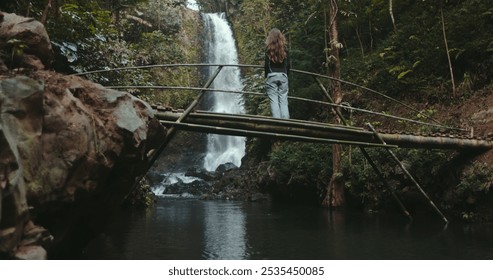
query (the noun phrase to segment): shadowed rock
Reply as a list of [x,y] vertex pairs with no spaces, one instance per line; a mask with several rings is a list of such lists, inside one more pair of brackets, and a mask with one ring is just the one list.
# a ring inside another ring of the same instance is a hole
[[[33,207],[32,211],[40,220],[45,221],[54,237],[53,251],[56,256],[72,246],[82,246],[85,239],[98,232],[135,184],[138,177],[144,174],[148,167],[148,156],[158,145],[164,134],[164,129],[153,116],[152,109],[144,102],[126,93],[107,89],[77,77],[41,71],[34,73],[32,77],[19,76],[0,81],[0,156],[0,170],[1,202],[0,232],[13,228],[0,242],[0,251],[16,257],[43,256],[42,249],[34,247],[24,248],[23,254],[15,252],[22,248],[17,245],[27,238],[24,227],[31,221],[27,206]],[[84,238],[71,239],[74,230],[88,233]],[[47,240],[40,235],[39,242],[31,241],[29,246],[37,246]]]
[[30,60],[40,59],[45,67],[50,67],[53,61],[54,56],[49,37],[44,27],[40,22],[33,19],[23,17],[13,14],[0,12],[3,18],[0,22],[0,41],[3,41],[9,45],[7,46],[0,43],[0,48],[7,48],[10,50],[16,44],[22,43],[26,46],[23,51],[24,53],[32,55],[27,58]]

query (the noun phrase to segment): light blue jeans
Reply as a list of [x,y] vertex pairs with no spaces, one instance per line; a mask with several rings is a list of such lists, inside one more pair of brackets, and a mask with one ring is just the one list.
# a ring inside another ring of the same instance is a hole
[[272,72],[267,75],[266,86],[266,93],[270,100],[270,104],[272,117],[277,118],[282,118],[289,119],[288,98],[288,78],[286,74],[281,72]]

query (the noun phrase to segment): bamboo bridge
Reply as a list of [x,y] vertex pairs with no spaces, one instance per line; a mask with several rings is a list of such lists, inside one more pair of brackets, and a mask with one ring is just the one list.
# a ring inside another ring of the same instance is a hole
[[[263,137],[297,141],[331,143],[373,147],[439,149],[474,150],[487,150],[493,148],[493,140],[482,137],[475,137],[472,130],[468,128],[457,128],[442,124],[418,110],[391,97],[369,88],[346,81],[315,73],[292,69],[292,73],[310,76],[314,78],[328,102],[289,96],[290,100],[298,100],[323,104],[331,107],[341,120],[343,125],[337,125],[319,122],[291,119],[278,119],[264,116],[246,115],[238,115],[200,111],[195,109],[205,95],[211,92],[224,92],[234,94],[265,96],[263,93],[255,92],[227,90],[209,87],[224,67],[264,69],[259,65],[223,64],[162,64],[110,69],[87,72],[79,75],[88,75],[114,71],[127,71],[137,69],[192,67],[212,67],[216,68],[203,87],[163,86],[158,85],[148,86],[133,85],[129,86],[107,86],[107,88],[120,89],[187,90],[195,90],[200,93],[187,109],[178,109],[166,108],[154,105],[156,116],[164,126],[174,129],[221,134],[251,137]],[[321,80],[324,79],[339,82],[379,96],[396,103],[423,116],[431,122],[426,122],[354,107],[342,104],[335,104]],[[349,125],[345,118],[341,113],[341,109],[364,113],[425,126],[434,127],[442,131],[429,134],[402,131],[398,132],[380,131],[371,127],[356,127]]]
[[[441,217],[445,223],[449,222],[418,183],[392,151],[393,148],[448,149],[475,151],[485,151],[493,148],[493,140],[479,137],[474,137],[472,129],[451,127],[440,123],[422,112],[398,100],[372,89],[346,81],[323,75],[299,70],[291,69],[291,73],[305,75],[313,77],[327,101],[305,99],[290,94],[289,100],[295,99],[327,105],[341,121],[341,125],[294,119],[279,119],[270,117],[244,114],[239,115],[195,110],[201,101],[210,92],[224,92],[234,94],[266,96],[261,93],[210,88],[214,80],[224,67],[230,67],[262,69],[264,66],[254,65],[210,64],[162,64],[101,70],[88,72],[78,75],[90,75],[113,71],[127,71],[137,69],[184,67],[216,67],[202,88],[160,85],[148,86],[133,85],[129,86],[108,86],[108,88],[119,89],[191,90],[195,90],[200,93],[187,108],[178,110],[156,106],[152,106],[155,111],[155,115],[168,130],[161,146],[151,159],[151,165],[163,151],[176,130],[184,130],[209,133],[251,137],[261,137],[294,141],[315,142],[358,146],[384,185],[392,194],[407,217],[412,220],[411,216],[397,196],[392,188],[387,184],[383,174],[367,152],[365,148],[384,148]],[[424,116],[429,122],[401,117],[379,112],[353,107],[349,104],[335,103],[321,80],[327,80],[351,86],[363,91],[371,93],[396,103],[405,108]],[[340,110],[348,110],[397,120],[403,122],[433,127],[441,132],[431,134],[379,131],[369,123],[362,127],[352,126]]]
[[[287,120],[255,115],[238,115],[200,111],[196,111],[188,115],[185,122],[175,122],[184,115],[184,110],[174,110],[167,108],[155,107],[156,111],[155,115],[161,122],[165,126],[191,131],[250,137],[267,137],[295,141],[355,145],[371,147],[380,147],[385,146],[371,130],[362,128],[298,120]],[[435,149],[489,149],[493,147],[493,141],[467,136],[434,134],[430,135],[417,135],[397,133],[378,133],[389,147]]]

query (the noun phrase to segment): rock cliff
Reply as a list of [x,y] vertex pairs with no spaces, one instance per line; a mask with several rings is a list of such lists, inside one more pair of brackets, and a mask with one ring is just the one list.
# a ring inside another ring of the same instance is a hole
[[24,53],[17,57],[6,55],[0,56],[0,258],[39,259],[69,257],[72,250],[80,247],[104,225],[135,185],[137,181],[149,168],[149,159],[158,146],[166,131],[153,116],[153,112],[149,105],[127,93],[108,89],[76,76],[68,76],[48,71],[53,56],[48,36],[38,21],[0,12],[0,49],[5,53],[13,52],[12,39],[17,39],[24,44]]

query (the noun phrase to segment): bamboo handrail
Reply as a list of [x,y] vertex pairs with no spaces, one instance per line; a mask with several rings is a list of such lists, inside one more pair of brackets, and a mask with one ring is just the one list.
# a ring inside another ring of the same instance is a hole
[[[288,96],[288,99],[308,102],[322,104],[354,111],[375,115],[385,117],[417,124],[453,130],[459,130],[464,131],[464,129],[456,128],[440,124],[435,124],[402,117],[397,116],[373,111],[345,105],[328,102],[324,101],[314,100],[292,96]],[[114,89],[152,89],[175,90],[201,90],[221,92],[228,93],[236,93],[254,95],[265,97],[265,94],[257,92],[248,91],[232,90],[214,89],[210,88],[190,87],[166,86],[141,86],[137,85],[135,86],[109,86],[105,88]]]
[[[195,63],[185,63],[183,64],[167,64],[145,65],[141,66],[121,67],[117,68],[96,70],[73,74],[78,76],[85,75],[108,72],[115,71],[131,70],[142,69],[159,68],[182,67],[212,67],[216,66],[229,67],[240,67],[255,68],[259,69],[264,67],[261,65],[239,64],[217,64]],[[406,104],[396,99],[377,91],[364,86],[340,79],[316,73],[300,70],[294,69],[290,69],[291,72],[303,74],[308,75],[314,77],[322,78],[339,82],[371,92],[388,99],[409,109],[420,114],[430,120],[431,120],[437,124],[444,126],[439,121],[425,114],[421,111]],[[450,129],[465,131],[469,129],[447,127]]]

